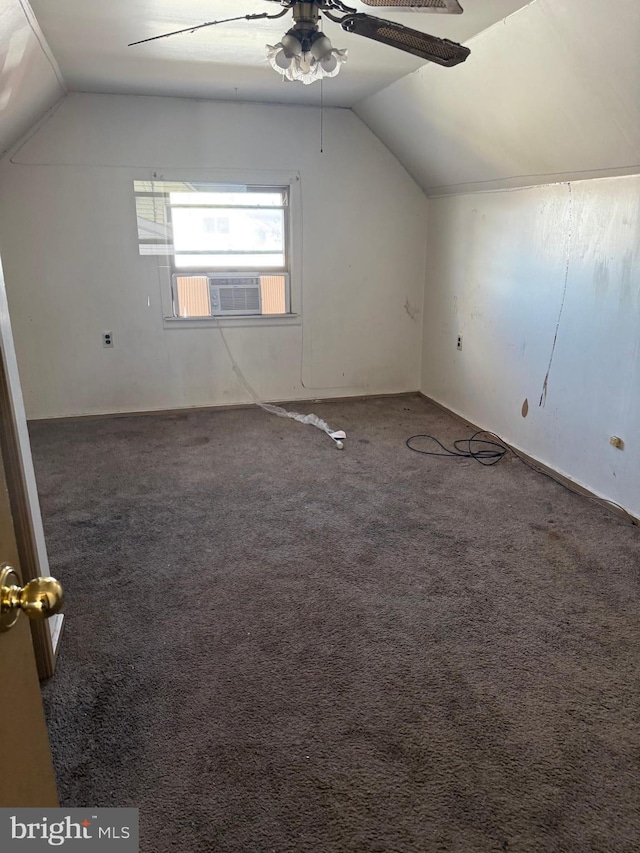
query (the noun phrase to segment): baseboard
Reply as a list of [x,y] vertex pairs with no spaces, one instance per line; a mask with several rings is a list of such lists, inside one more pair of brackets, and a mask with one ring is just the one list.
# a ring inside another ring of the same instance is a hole
[[[640,519],[628,510],[604,497],[597,494],[580,484],[574,481],[566,475],[547,465],[514,445],[513,451],[527,463],[536,468],[571,491],[579,495],[595,501],[612,512],[637,526],[640,526]],[[418,392],[419,396],[442,411],[464,424],[475,432],[484,429],[443,404],[432,398],[422,392]],[[512,447],[502,438],[505,445]]]
[[[254,408],[256,404],[252,403],[238,403],[236,404],[186,407],[96,414],[92,413],[48,418],[29,419],[27,424],[37,424],[85,422],[89,420],[100,420],[110,418],[122,418],[212,412],[240,410]],[[412,391],[329,397],[313,397],[309,398],[267,401],[271,404],[289,407],[307,406],[317,404],[347,402],[362,400],[424,396],[418,390]]]

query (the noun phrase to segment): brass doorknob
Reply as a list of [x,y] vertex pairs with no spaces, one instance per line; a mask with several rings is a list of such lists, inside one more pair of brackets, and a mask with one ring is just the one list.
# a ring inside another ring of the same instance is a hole
[[42,619],[51,617],[60,611],[64,601],[64,595],[62,585],[53,577],[42,577],[31,580],[24,587],[20,586],[19,578],[15,570],[6,564],[0,570],[0,631],[7,631],[15,624],[21,610],[31,619]]

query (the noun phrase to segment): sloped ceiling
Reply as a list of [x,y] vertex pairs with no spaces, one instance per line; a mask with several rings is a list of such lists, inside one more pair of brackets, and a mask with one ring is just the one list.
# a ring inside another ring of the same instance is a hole
[[537,0],[469,41],[470,59],[442,76],[429,64],[360,103],[354,110],[394,153],[429,195],[533,184],[640,171],[640,4],[635,0],[561,0]]
[[18,140],[47,110],[64,96],[66,88],[54,58],[49,50],[28,4],[19,0],[0,0],[0,156]]
[[[35,13],[71,91],[129,94],[143,94],[224,100],[235,100],[320,105],[321,86],[286,82],[270,68],[265,55],[265,44],[276,44],[293,23],[290,13],[277,20],[235,21],[129,48],[127,43],[205,22],[253,13],[278,14],[279,4],[260,0],[80,0],[31,0]],[[422,59],[343,31],[339,25],[323,19],[324,29],[336,47],[349,49],[348,63],[339,76],[324,83],[322,94],[326,105],[348,107],[425,64]],[[462,0],[464,15],[449,15],[371,8],[356,0],[346,0],[347,5],[453,41],[463,42],[526,4],[527,0]],[[445,76],[449,69],[438,69]]]
[[[640,65],[636,59],[640,42],[640,4],[635,0],[534,0],[526,6],[521,0],[463,0],[464,16],[383,13],[408,24],[468,43],[473,52],[465,64],[449,70],[427,63],[408,75],[420,60],[363,39],[356,40],[347,69],[324,87],[325,104],[349,105],[391,149],[430,196],[475,189],[532,184],[572,178],[640,171]],[[256,65],[254,52],[276,36],[282,21],[268,22],[269,33],[239,21],[232,33],[214,28],[202,31],[202,42],[190,37],[129,63],[125,41],[227,11],[258,11],[268,4],[250,0],[240,10],[238,0],[185,0],[177,13],[175,0],[147,0],[134,6],[121,0],[106,4],[97,0],[32,0],[41,20],[37,22],[26,0],[0,0],[0,155],[69,89],[165,94],[199,97],[318,103],[318,88],[282,83],[261,59]],[[56,50],[54,59],[38,23]],[[55,60],[61,60],[64,80]],[[151,44],[169,45],[171,40]]]

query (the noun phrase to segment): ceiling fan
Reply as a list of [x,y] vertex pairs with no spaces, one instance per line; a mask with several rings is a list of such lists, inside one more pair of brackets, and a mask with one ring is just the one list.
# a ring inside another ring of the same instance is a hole
[[[203,28],[240,20],[277,19],[292,11],[294,25],[276,45],[267,45],[267,56],[272,67],[286,79],[309,84],[326,77],[336,77],[347,58],[347,50],[335,49],[321,29],[321,16],[341,25],[343,30],[373,40],[446,67],[451,67],[465,61],[470,53],[469,48],[449,40],[436,37],[391,21],[360,12],[339,0],[265,0],[285,7],[278,14],[257,13],[208,22],[137,41],[129,47],[184,33],[191,33]],[[459,14],[464,11],[457,0],[361,0],[365,5],[413,11]]]

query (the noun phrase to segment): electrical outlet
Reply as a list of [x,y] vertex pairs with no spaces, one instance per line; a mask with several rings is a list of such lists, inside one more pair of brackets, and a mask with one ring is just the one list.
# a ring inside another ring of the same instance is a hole
[[458,335],[457,338],[457,350],[462,350],[462,335]]
[[103,347],[109,348],[113,348],[113,335],[111,331],[105,331],[102,335],[103,343]]

